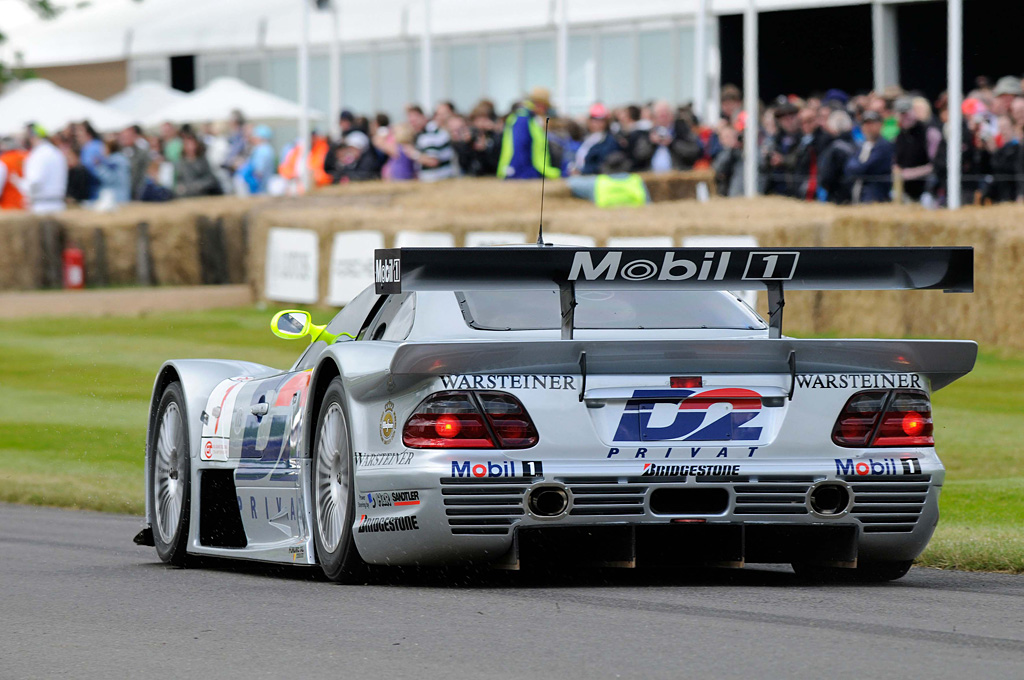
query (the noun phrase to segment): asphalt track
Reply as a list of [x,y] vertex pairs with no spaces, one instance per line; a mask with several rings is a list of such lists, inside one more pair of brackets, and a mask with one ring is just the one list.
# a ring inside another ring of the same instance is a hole
[[489,572],[388,571],[362,586],[338,586],[313,577],[309,569],[274,569],[217,560],[184,570],[159,564],[153,549],[134,546],[130,539],[141,526],[140,518],[0,504],[0,678],[294,677],[345,678],[744,678],[1024,678],[1024,577],[915,569],[899,582],[878,586],[804,586],[787,570],[692,571],[654,575],[631,571],[535,576]]

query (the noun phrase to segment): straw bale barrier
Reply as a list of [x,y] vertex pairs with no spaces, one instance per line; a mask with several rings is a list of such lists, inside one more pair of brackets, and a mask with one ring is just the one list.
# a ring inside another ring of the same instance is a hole
[[[463,179],[434,184],[368,183],[329,187],[304,197],[283,199],[225,197],[189,200],[160,205],[131,205],[109,215],[74,210],[46,218],[24,214],[0,214],[0,291],[59,286],[59,258],[62,247],[73,244],[85,251],[87,282],[91,285],[129,285],[145,281],[165,285],[246,282],[262,298],[268,229],[275,227],[309,228],[320,235],[320,293],[325,296],[333,233],[350,230],[379,230],[390,247],[400,230],[450,232],[461,247],[469,231],[521,232],[528,243],[535,239],[539,213],[539,182],[505,182],[489,179]],[[949,295],[936,291],[788,292],[784,327],[793,334],[974,338],[990,347],[1024,350],[1024,297],[1018,289],[1024,274],[1024,206],[969,207],[954,213],[894,205],[839,207],[773,198],[657,201],[645,207],[605,210],[571,197],[564,182],[547,183],[544,220],[545,232],[591,235],[600,246],[614,236],[671,236],[677,245],[690,235],[753,235],[763,247],[866,246],[938,246],[967,245],[975,247],[975,295]],[[695,188],[697,175],[682,173],[665,186]],[[767,313],[765,295],[761,295],[761,313]]]

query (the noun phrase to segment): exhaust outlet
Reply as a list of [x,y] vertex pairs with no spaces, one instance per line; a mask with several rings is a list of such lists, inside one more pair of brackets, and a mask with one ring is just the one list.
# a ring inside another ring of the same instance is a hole
[[848,512],[852,503],[852,496],[848,487],[842,484],[831,482],[825,482],[817,485],[810,490],[808,496],[808,504],[814,513],[823,516],[839,516]]
[[556,518],[565,514],[569,504],[569,498],[565,488],[558,486],[546,485],[533,488],[529,493],[527,504],[530,513],[539,518]]

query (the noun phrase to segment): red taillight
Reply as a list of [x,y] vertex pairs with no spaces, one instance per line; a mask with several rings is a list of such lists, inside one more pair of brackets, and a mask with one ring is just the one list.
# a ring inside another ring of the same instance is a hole
[[439,448],[486,449],[499,447],[507,449],[526,448],[535,445],[538,440],[537,432],[529,416],[518,399],[509,394],[498,392],[436,392],[424,400],[406,423],[403,432],[403,443],[410,448]]
[[833,431],[833,442],[840,446],[856,447],[934,446],[933,429],[929,398],[924,392],[905,390],[890,391],[875,391],[861,392],[850,398],[837,419]]
[[684,377],[674,376],[670,378],[670,387],[678,389],[695,388],[699,388],[703,386],[702,377],[698,376],[694,377]]

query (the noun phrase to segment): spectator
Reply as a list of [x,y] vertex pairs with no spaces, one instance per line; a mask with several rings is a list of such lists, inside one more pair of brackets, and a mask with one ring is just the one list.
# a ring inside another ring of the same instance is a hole
[[50,140],[47,133],[40,125],[28,125],[26,130],[31,150],[26,159],[23,167],[24,173],[22,184],[22,192],[26,197],[32,212],[37,214],[57,212],[64,210],[68,178],[68,166],[64,155]]
[[95,168],[101,183],[96,206],[101,209],[109,209],[115,206],[132,200],[131,160],[123,151],[116,139],[111,139],[106,144],[106,154]]
[[702,154],[702,149],[699,141],[685,121],[673,119],[673,112],[667,101],[657,101],[652,108],[653,127],[645,140],[638,145],[636,160],[638,169],[649,169],[655,172],[666,172],[672,170],[689,170]]
[[548,178],[561,177],[560,165],[552,164],[550,149],[545,152],[545,127],[543,120],[547,117],[550,107],[550,93],[546,88],[538,87],[532,90],[529,96],[506,120],[503,134],[501,151],[497,173],[499,177],[506,179],[533,179],[541,177],[542,172]]
[[796,197],[806,200],[813,200],[817,197],[818,181],[818,170],[821,157],[832,140],[831,136],[818,125],[818,107],[807,106],[798,113],[798,119],[802,135],[796,152],[795,179],[797,187]]
[[342,143],[336,150],[336,156],[332,178],[333,183],[340,183],[354,181],[364,181],[380,178],[380,164],[376,152],[371,146],[368,136],[360,130],[352,130],[344,139]]
[[227,138],[228,146],[223,165],[224,169],[233,174],[244,163],[249,155],[249,144],[250,136],[244,115],[238,109],[231,111],[229,123],[229,130]]
[[325,186],[332,183],[332,176],[326,172],[325,168],[331,145],[326,137],[313,131],[310,137],[310,143],[308,149],[301,149],[297,140],[284,151],[284,157],[278,167],[278,174],[285,180],[291,183],[290,191],[294,193],[300,193],[299,153],[304,150],[307,154],[306,159],[310,180],[313,186]]
[[89,190],[86,200],[95,200],[98,196],[101,182],[96,169],[102,161],[106,153],[106,147],[88,121],[83,121],[76,127],[76,141],[80,149],[79,156],[82,168],[89,173]]
[[164,122],[160,127],[160,147],[161,153],[165,160],[175,165],[182,156],[183,141],[177,128],[169,122]]
[[766,189],[765,193],[794,197],[799,195],[798,180],[795,175],[801,138],[797,107],[788,101],[784,101],[774,111],[775,122],[778,128],[776,134],[770,138],[762,155],[762,171],[765,175]]
[[175,163],[175,172],[176,182],[174,192],[177,197],[189,197],[218,195],[222,193],[220,184],[211,167],[206,157],[206,150],[204,145],[192,131],[186,131],[181,136],[182,147],[180,159]]
[[12,138],[1,138],[0,143],[0,210],[24,210],[26,206],[25,198],[18,185],[22,182],[24,163],[29,153],[22,144]]
[[722,149],[715,155],[712,164],[712,169],[715,174],[717,193],[722,196],[733,197],[744,195],[743,172],[743,153],[739,133],[730,125],[723,125],[718,132],[718,139]]
[[642,119],[640,106],[630,105],[623,108],[620,118],[621,133],[625,142],[625,151],[633,166],[630,170],[636,170],[637,149],[642,145],[642,140],[648,136],[651,128],[651,121]]
[[881,135],[883,123],[881,115],[877,111],[869,110],[864,113],[862,121],[862,129],[865,139],[857,153],[847,162],[846,171],[849,180],[853,182],[853,197],[855,202],[868,203],[889,201],[892,186],[891,173],[893,164],[894,146]]
[[575,174],[594,175],[604,172],[604,165],[612,155],[622,151],[622,147],[616,137],[609,132],[609,117],[607,109],[601,103],[595,103],[589,110],[588,128],[589,132],[576,152],[574,164]]
[[501,138],[498,132],[493,115],[493,105],[485,100],[476,106],[470,115],[471,130],[473,137],[473,159],[468,173],[474,176],[488,176],[492,177],[496,176],[501,150]]
[[991,111],[997,117],[1009,114],[1013,100],[1024,95],[1020,79],[1013,76],[1004,76],[998,80],[995,87],[992,91],[992,96]]
[[[412,105],[406,108],[407,119],[415,134],[415,145],[417,152],[417,162],[419,166],[419,178],[423,181],[437,181],[453,177],[457,173],[453,162],[455,155],[450,136],[447,130],[441,128],[435,120],[428,120],[419,105]],[[441,117],[445,119],[447,113],[443,113]]]
[[98,179],[82,165],[78,147],[74,144],[70,144],[60,141],[58,148],[63,155],[68,169],[65,198],[70,205],[79,205],[87,203],[94,194],[98,193]]
[[131,200],[140,200],[144,187],[150,160],[150,148],[148,143],[142,135],[142,130],[135,125],[124,129],[119,135],[118,139],[122,154],[128,159],[130,166],[130,174]]
[[736,117],[742,110],[743,106],[741,90],[736,86],[732,84],[727,84],[722,87],[720,96],[721,104],[721,117],[730,123],[736,123]]
[[822,154],[818,169],[818,179],[820,198],[836,204],[849,204],[852,200],[852,184],[845,170],[849,160],[857,154],[857,148],[852,135],[853,124],[850,117],[845,111],[837,110],[830,114],[827,121],[828,133],[832,136],[832,140]]
[[416,167],[413,157],[417,154],[414,145],[414,134],[411,127],[407,124],[399,124],[394,127],[393,135],[386,140],[384,148],[389,158],[382,172],[382,176],[386,179],[394,181],[406,181],[416,179]]
[[258,125],[253,130],[249,138],[248,143],[251,149],[249,156],[239,169],[236,176],[236,186],[251,194],[265,194],[267,190],[267,185],[275,170],[275,154],[271,143],[272,133],[269,127],[265,125]]
[[914,112],[912,100],[905,97],[896,102],[895,109],[899,117],[900,132],[895,141],[894,171],[899,172],[903,180],[903,189],[906,196],[914,201],[919,201],[926,188],[926,180],[933,172],[932,158],[929,154],[929,147],[926,128],[917,118]]
[[[996,202],[1015,202],[1021,195],[1021,183],[1024,182],[1024,177],[1021,173],[1022,159],[1021,134],[1014,126],[1009,116],[1003,115],[998,118],[998,146],[995,139],[991,141],[991,169],[993,177],[993,183],[990,194],[991,199]],[[997,82],[997,92],[1000,87]]]

